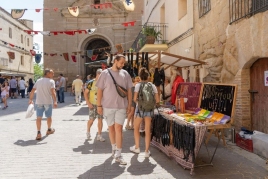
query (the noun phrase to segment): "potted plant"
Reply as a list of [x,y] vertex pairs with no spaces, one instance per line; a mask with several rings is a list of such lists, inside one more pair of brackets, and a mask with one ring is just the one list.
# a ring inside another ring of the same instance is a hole
[[161,38],[162,35],[160,31],[156,31],[155,27],[151,26],[145,26],[144,28],[143,26],[142,33],[143,34],[146,36],[146,44],[154,44],[157,39]]

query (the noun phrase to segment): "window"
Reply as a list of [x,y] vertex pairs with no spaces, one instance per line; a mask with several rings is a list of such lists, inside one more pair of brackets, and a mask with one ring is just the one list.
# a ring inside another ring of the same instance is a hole
[[211,4],[210,0],[199,0],[198,4],[199,6],[199,18],[200,18],[206,14],[211,10]]
[[23,35],[21,35],[21,43],[23,43]]
[[21,56],[20,64],[23,66],[24,66],[24,56]]
[[[100,0],[94,0],[94,4],[100,4]],[[100,7],[99,6],[97,7],[94,6],[95,9],[99,9]]]
[[27,38],[27,46],[29,46],[29,38]]
[[178,18],[179,20],[184,17],[187,13],[187,0],[178,0]]
[[12,38],[12,30],[13,29],[9,28],[9,38]]

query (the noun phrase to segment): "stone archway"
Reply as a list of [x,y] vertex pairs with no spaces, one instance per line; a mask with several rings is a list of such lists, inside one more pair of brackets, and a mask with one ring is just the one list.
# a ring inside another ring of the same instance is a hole
[[[111,39],[103,34],[93,34],[95,35],[90,35],[82,39],[78,47],[80,50],[85,52],[85,56],[80,62],[80,66],[81,66],[80,70],[84,77],[87,75],[88,75],[89,72],[86,66],[85,65],[86,62],[90,62],[90,59],[87,57],[86,52],[88,50],[96,49],[100,48],[109,47],[113,47],[114,44],[113,43]],[[100,57],[96,60],[101,60],[105,59],[102,51],[94,50],[94,52],[92,53],[99,54],[100,54]],[[108,49],[105,51],[109,51]]]

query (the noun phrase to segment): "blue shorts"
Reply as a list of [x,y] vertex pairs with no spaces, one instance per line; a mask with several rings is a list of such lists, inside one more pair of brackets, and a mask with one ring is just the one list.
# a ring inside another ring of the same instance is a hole
[[52,104],[37,104],[36,107],[36,111],[37,117],[43,117],[43,113],[45,112],[45,115],[47,118],[52,117]]
[[135,110],[135,117],[141,117],[139,118],[149,117],[153,116],[154,112],[155,111],[150,112],[146,112],[140,111],[139,112],[138,105]]

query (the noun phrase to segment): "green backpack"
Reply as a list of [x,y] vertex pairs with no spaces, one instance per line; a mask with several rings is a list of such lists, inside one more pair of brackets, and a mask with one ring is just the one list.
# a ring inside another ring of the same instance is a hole
[[155,94],[153,90],[152,84],[148,82],[140,82],[140,88],[138,94],[138,110],[144,112],[152,112],[154,110],[156,103],[155,98]]

